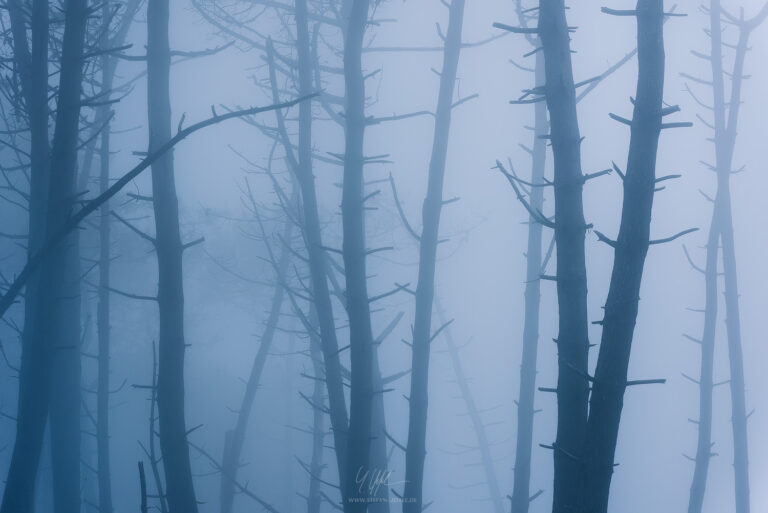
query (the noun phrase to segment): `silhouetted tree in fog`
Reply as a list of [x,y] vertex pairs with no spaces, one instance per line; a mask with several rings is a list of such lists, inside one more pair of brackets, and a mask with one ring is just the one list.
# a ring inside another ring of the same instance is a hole
[[[751,34],[768,16],[768,3],[752,19],[746,19],[742,8],[739,18],[722,9],[720,0],[712,0],[708,7],[710,25],[707,32],[711,42],[709,55],[693,53],[706,59],[711,65],[711,82],[682,74],[686,78],[712,86],[713,104],[707,107],[713,114],[712,123],[704,122],[714,130],[715,164],[707,166],[717,174],[717,190],[713,202],[713,210],[706,249],[704,326],[700,342],[702,355],[699,383],[700,390],[697,451],[688,507],[689,513],[700,513],[703,506],[709,463],[712,456],[711,441],[713,369],[718,298],[718,243],[722,242],[722,257],[724,276],[726,327],[730,365],[730,380],[734,457],[735,513],[746,513],[750,512],[749,485],[747,420],[739,301],[730,184],[740,108],[745,59]],[[723,42],[724,24],[736,26],[739,37],[735,46]],[[725,71],[724,49],[734,51],[731,72]],[[726,94],[726,83],[730,80],[730,94]],[[705,105],[688,89],[696,102]]]
[[[196,513],[198,509],[191,469],[185,419],[184,372],[185,339],[184,334],[184,308],[182,255],[185,248],[180,236],[178,204],[175,184],[173,154],[169,150],[152,165],[152,194],[156,231],[154,242],[158,263],[158,290],[157,299],[160,317],[159,356],[157,391],[160,442],[165,472],[167,500],[170,513]],[[171,139],[170,73],[171,57],[168,32],[169,28],[169,0],[147,0],[147,57],[149,152],[154,152]]]

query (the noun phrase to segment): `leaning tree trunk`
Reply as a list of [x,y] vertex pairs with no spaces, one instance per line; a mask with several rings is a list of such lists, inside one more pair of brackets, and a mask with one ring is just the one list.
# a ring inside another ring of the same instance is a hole
[[421,513],[423,506],[424,465],[426,454],[426,438],[428,403],[428,380],[430,345],[432,337],[432,320],[437,247],[441,211],[443,203],[443,186],[449,138],[452,106],[461,45],[462,29],[465,0],[452,0],[449,11],[449,22],[445,42],[431,158],[429,168],[427,192],[422,209],[422,221],[423,227],[420,239],[419,271],[414,319],[411,384],[409,400],[409,426],[406,456],[406,466],[403,513]]
[[545,92],[551,127],[550,137],[554,159],[555,233],[557,252],[557,287],[559,316],[557,345],[559,350],[557,395],[558,417],[556,440],[554,446],[554,483],[553,513],[570,513],[574,507],[582,467],[573,456],[581,452],[586,426],[589,385],[585,377],[588,367],[588,354],[587,281],[585,255],[585,235],[587,227],[584,219],[582,191],[584,182],[580,153],[581,137],[579,131],[571,56],[569,31],[566,20],[564,0],[540,0],[538,34],[542,43],[545,65]]
[[[198,509],[191,470],[185,420],[184,369],[185,342],[184,333],[184,308],[182,258],[183,249],[179,227],[179,217],[174,175],[173,153],[169,151],[152,164],[152,185],[156,232],[155,244],[158,263],[158,300],[160,325],[157,394],[160,445],[165,472],[167,501],[170,513],[196,513]],[[169,22],[169,0],[149,0],[147,10],[148,112],[150,138],[149,143],[150,154],[171,139],[170,71]]]
[[[514,470],[514,481],[511,499],[511,513],[527,513],[531,502],[530,485],[533,433],[535,410],[535,391],[537,368],[537,356],[539,336],[539,321],[541,297],[540,286],[540,276],[542,272],[542,226],[531,214],[528,224],[528,236],[526,258],[526,283],[524,297],[524,319],[518,407],[517,435]],[[546,105],[538,101],[535,105],[534,139],[531,153],[532,161],[531,184],[543,184],[546,160],[546,141],[543,137],[549,132]],[[544,195],[543,186],[537,185],[530,188],[530,207],[537,211],[543,211]],[[536,88],[545,86],[543,54],[537,51],[535,64]]]
[[627,373],[633,336],[638,310],[639,296],[644,264],[650,242],[650,225],[656,179],[655,170],[659,136],[662,126],[662,107],[665,59],[663,33],[663,0],[638,0],[636,10],[638,41],[638,78],[627,167],[623,181],[624,189],[622,213],[618,237],[615,242],[608,242],[614,247],[614,263],[605,310],[601,343],[593,384],[585,445],[581,460],[583,467],[578,511],[589,513],[607,513],[609,492],[624,394],[627,384]]
[[[255,396],[261,381],[261,376],[274,339],[281,313],[285,290],[283,284],[290,260],[290,254],[287,248],[281,254],[276,271],[278,275],[270,306],[270,313],[266,321],[264,330],[261,337],[259,348],[253,362],[249,377],[246,383],[246,389],[241,402],[234,428],[226,433],[221,468],[220,513],[232,513],[235,495],[235,486],[248,424]],[[287,242],[291,240],[293,229],[293,222],[287,218],[281,239]]]
[[350,419],[348,433],[347,460],[344,509],[346,513],[365,512],[368,506],[368,487],[359,485],[358,478],[368,472],[371,442],[373,387],[372,373],[373,361],[373,345],[366,271],[365,214],[363,193],[364,187],[363,169],[365,164],[363,151],[366,120],[365,115],[365,90],[362,66],[362,51],[364,34],[368,21],[369,0],[352,0],[344,48],[344,78],[346,87],[344,176],[342,193],[343,257],[346,281],[346,306],[349,318],[351,378],[350,397]]
[[[325,383],[327,388],[330,417],[341,496],[345,498],[348,426],[348,419],[337,333],[327,273],[327,257],[323,243],[312,161],[312,107],[310,101],[299,104],[298,151],[294,154],[287,132],[282,112],[276,111],[278,127],[289,164],[296,177],[301,192],[302,210],[302,233],[307,251],[311,288],[319,327],[320,343],[324,366]],[[295,0],[296,15],[299,93],[304,96],[313,92],[313,67],[309,34],[307,0]],[[276,83],[273,79],[273,99],[278,97]]]
[[[477,449],[480,454],[480,462],[484,470],[486,478],[486,483],[493,508],[495,513],[504,513],[503,500],[500,490],[495,465],[493,458],[491,446],[486,433],[486,427],[481,416],[481,412],[476,403],[463,368],[458,348],[454,340],[450,325],[443,332],[454,372],[459,389],[467,409],[467,414],[470,419],[477,441]],[[444,323],[446,322],[440,307],[440,303],[436,300],[439,320]]]

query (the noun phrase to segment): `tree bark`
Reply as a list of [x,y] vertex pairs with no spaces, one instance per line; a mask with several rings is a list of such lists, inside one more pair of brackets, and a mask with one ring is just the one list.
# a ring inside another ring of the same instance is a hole
[[[158,264],[158,297],[160,326],[157,400],[161,450],[165,472],[167,500],[170,513],[197,513],[198,509],[191,470],[185,420],[184,373],[185,340],[184,335],[184,308],[182,258],[183,248],[179,228],[178,202],[175,188],[173,154],[170,150],[152,164],[152,185],[156,232],[155,242]],[[147,10],[147,33],[149,150],[150,154],[171,139],[169,16],[169,0],[149,0]]]

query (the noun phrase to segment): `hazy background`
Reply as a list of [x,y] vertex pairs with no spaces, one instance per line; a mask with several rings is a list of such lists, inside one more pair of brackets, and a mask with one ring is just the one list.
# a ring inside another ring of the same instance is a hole
[[[454,111],[444,197],[462,198],[444,209],[441,233],[450,239],[439,252],[438,293],[457,344],[463,344],[462,363],[489,428],[502,492],[511,493],[522,326],[527,214],[501,175],[490,167],[509,158],[523,178],[530,175],[530,158],[517,144],[530,145],[533,107],[508,105],[534,78],[509,63],[509,59],[532,67],[534,58],[521,58],[530,48],[522,36],[509,35],[484,45],[465,49],[459,66],[459,96],[480,95]],[[681,335],[701,333],[702,314],[687,310],[703,307],[703,277],[686,262],[682,244],[701,265],[712,205],[698,192],[714,193],[715,175],[698,162],[714,159],[709,130],[694,115],[708,116],[687,94],[681,72],[706,77],[709,69],[690,50],[706,51],[709,43],[703,31],[709,20],[692,1],[676,7],[688,17],[671,19],[665,26],[667,65],[665,102],[682,106],[682,118],[695,122],[694,128],[663,131],[657,174],[682,173],[655,199],[652,235],[658,239],[695,226],[702,231],[651,249],[646,267],[630,370],[632,379],[667,378],[667,383],[627,390],[612,491],[612,511],[627,513],[685,511],[693,466],[682,454],[695,455],[698,388],[680,375],[698,376],[699,348]],[[255,169],[232,150],[263,165],[273,143],[248,124],[234,121],[194,135],[175,150],[177,183],[185,240],[205,236],[205,244],[186,253],[187,426],[201,426],[189,438],[219,457],[256,350],[274,280],[261,243],[246,236],[256,229],[241,201],[244,176]],[[764,323],[768,298],[768,257],[765,148],[768,105],[763,96],[768,79],[768,26],[752,35],[735,163],[746,170],[733,176],[732,187],[741,300],[748,409],[756,408],[749,421],[753,512],[768,512],[768,436],[766,346]],[[292,455],[308,456],[311,437],[291,427],[308,427],[312,411],[297,393],[313,386],[300,372],[311,372],[311,361],[297,353],[307,348],[307,340],[288,331],[300,328],[288,305],[253,409],[240,477],[283,512],[302,509],[307,477]],[[157,337],[156,305],[115,296],[113,300],[112,382],[117,391],[112,398],[112,453],[115,502],[120,511],[138,510],[136,463],[143,455],[137,441],[147,441],[148,391],[131,387],[150,381],[152,341]],[[437,513],[490,510],[484,485],[479,458],[461,447],[476,443],[442,340],[437,339],[432,357],[425,499]],[[208,116],[211,105],[243,106],[271,103],[255,82],[267,77],[262,55],[237,43],[220,54],[175,65],[171,84],[175,122],[185,113],[189,123]],[[369,128],[366,139],[367,155],[386,154],[393,163],[367,166],[367,179],[394,176],[410,223],[419,226],[434,118],[421,117]],[[390,115],[435,108],[441,52],[364,53],[365,71],[383,70],[368,82],[369,114]],[[630,130],[607,117],[609,112],[629,116],[637,67],[634,58],[579,104],[585,173],[625,164]],[[572,36],[575,79],[594,77],[636,46],[634,20],[601,15],[600,4],[572,1],[568,24],[580,27]],[[395,251],[370,256],[371,294],[385,292],[396,282],[416,284],[417,250],[397,217],[389,186],[383,183],[369,222],[369,247],[396,245]],[[378,10],[378,18],[397,19],[369,29],[370,46],[440,46],[434,23],[447,24],[447,10],[436,0],[388,1]],[[711,463],[705,511],[719,513],[733,509],[729,394],[725,385],[715,389],[713,435],[717,456]],[[157,272],[146,243],[116,224],[113,286],[138,294],[153,294]],[[143,78],[116,108],[115,176],[132,166],[145,144],[146,98]],[[380,350],[385,376],[410,366],[410,349],[399,340],[409,337],[413,306],[410,294],[398,294],[383,301],[374,317],[376,334],[401,310],[407,314]],[[184,0],[172,1],[171,37],[174,49],[197,50],[228,42]],[[585,191],[586,220],[610,237],[617,233],[622,192],[617,176],[611,175],[590,182]],[[517,23],[511,0],[468,0],[464,25],[464,41],[480,41],[498,33],[492,22]],[[555,385],[557,313],[554,283],[543,281],[538,386]],[[340,167],[318,163],[316,173],[328,245],[340,246]],[[609,281],[612,250],[587,234],[590,320],[599,320]],[[531,487],[545,491],[531,506],[534,513],[548,511],[551,503],[552,452],[535,446]],[[386,397],[388,432],[403,442],[407,435],[407,376]],[[216,511],[219,478],[206,460],[191,451],[203,511]],[[536,444],[553,442],[556,415],[554,395],[537,392]],[[314,125],[317,152],[343,152],[343,133],[328,122]],[[151,209],[120,196],[112,206],[144,226],[152,226]],[[715,381],[729,377],[722,314],[718,326]],[[15,374],[2,367],[2,411],[15,412]],[[270,184],[263,175],[250,175],[251,186],[264,206],[276,203]],[[11,327],[0,327],[8,358],[17,362],[20,348]],[[140,20],[131,32],[132,54],[143,52],[145,24]],[[732,13],[742,4],[748,17],[763,5],[756,0],[723,1]],[[0,418],[1,447],[13,439],[14,422]],[[403,480],[403,454],[394,449],[392,482]],[[17,269],[19,249],[4,241],[8,269]],[[125,81],[141,71],[141,64],[126,63],[117,72]],[[96,362],[84,359],[84,387],[91,388]],[[137,180],[131,192],[150,192],[148,175]],[[25,222],[17,209],[3,213],[22,230]],[[326,478],[335,481],[330,449],[325,452]],[[240,495],[237,511],[255,511],[257,506]],[[266,16],[258,25],[265,34],[279,29]],[[613,0],[611,8],[633,8],[632,0]],[[705,87],[689,84],[707,102],[712,93]],[[11,452],[8,445],[0,454],[4,474]],[[593,343],[599,342],[600,326],[591,326]],[[551,215],[554,202],[548,197],[544,210]],[[85,342],[95,337],[91,319]]]

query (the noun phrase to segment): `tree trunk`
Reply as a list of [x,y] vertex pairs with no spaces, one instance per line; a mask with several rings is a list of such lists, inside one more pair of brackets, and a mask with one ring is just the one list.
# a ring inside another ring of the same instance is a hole
[[559,317],[557,345],[558,349],[558,376],[557,393],[558,419],[554,455],[553,513],[570,513],[574,508],[582,467],[573,456],[579,454],[583,444],[586,427],[589,386],[585,378],[588,368],[588,356],[587,279],[584,247],[586,228],[584,217],[582,192],[584,180],[581,168],[580,142],[569,35],[563,0],[540,0],[538,29],[544,53],[546,101],[550,117],[552,151],[554,158],[555,232],[557,263],[557,285]]
[[710,29],[719,31],[710,35],[712,44],[711,53],[714,105],[715,149],[716,155],[717,191],[714,214],[719,224],[725,280],[725,307],[729,357],[734,459],[735,499],[735,513],[750,513],[749,492],[747,420],[738,286],[730,188],[730,179],[741,101],[741,84],[744,72],[744,63],[751,31],[765,19],[765,8],[755,19],[745,22],[742,14],[731,79],[730,98],[726,105],[722,48],[721,20],[722,12],[719,0],[712,0],[710,4]]
[[[17,435],[0,512],[29,513],[33,512],[34,488],[46,421],[51,403],[52,385],[65,386],[59,399],[71,403],[74,393],[79,395],[79,299],[71,298],[78,295],[78,272],[77,237],[72,234],[42,261],[33,292],[27,296],[32,314],[26,321],[19,389]],[[32,62],[29,68],[30,119],[34,142],[33,150],[39,152],[33,159],[39,187],[48,180],[39,173],[50,173],[50,187],[45,190],[36,189],[36,194],[47,193],[47,207],[31,207],[31,236],[40,248],[44,240],[57,232],[71,214],[74,207],[84,38],[87,12],[84,0],[70,0],[65,3],[60,76],[54,134],[50,160],[47,159],[47,95],[47,62],[48,2],[35,2],[32,9]],[[79,399],[69,415],[62,411],[63,405],[51,413],[55,511],[74,511],[80,508],[79,464]],[[45,123],[45,133],[39,123]]]
[[[453,338],[451,328],[447,327],[444,332],[448,352],[450,356],[457,382],[476,436],[481,461],[485,474],[490,499],[495,513],[504,513],[503,500],[499,487],[497,475],[490,444],[487,437],[483,421],[462,366],[458,348]],[[441,322],[446,323],[438,301],[436,300],[439,318]]]
[[[540,293],[540,276],[542,272],[542,225],[531,215],[528,222],[528,234],[526,258],[526,281],[524,297],[524,319],[518,405],[517,434],[514,470],[514,482],[511,500],[511,513],[528,513],[531,498],[530,482],[534,418],[535,414],[535,392],[537,368],[537,354],[539,337]],[[543,184],[546,160],[546,140],[542,138],[549,132],[546,103],[538,102],[535,107],[534,141],[533,139],[531,184]],[[530,207],[536,211],[543,212],[544,188],[540,186],[530,188]],[[544,58],[541,52],[537,52],[535,65],[536,87],[545,87],[544,70]]]
[[367,510],[369,494],[367,483],[360,483],[359,479],[371,470],[369,464],[371,437],[373,391],[372,386],[373,347],[366,269],[366,255],[363,189],[365,110],[365,89],[362,68],[362,45],[367,24],[370,0],[352,0],[347,31],[344,46],[344,78],[346,87],[344,176],[342,193],[343,257],[346,281],[346,306],[349,318],[351,375],[350,402],[350,420],[348,434],[345,513],[362,513]]
[[663,0],[639,0],[636,8],[639,70],[628,160],[624,184],[623,206],[618,238],[614,244],[614,263],[605,310],[601,343],[593,384],[582,468],[580,511],[587,513],[607,513],[609,492],[621,414],[634,329],[638,311],[639,295],[645,260],[650,242],[650,226],[655,184],[655,170],[659,136],[661,130],[665,59],[663,33]]
[[[282,283],[290,262],[290,255],[286,248],[281,254],[277,271],[278,275],[270,307],[270,313],[261,337],[259,348],[253,362],[234,428],[226,433],[222,463],[220,501],[221,513],[231,513],[235,496],[235,486],[248,424],[254,399],[261,381],[261,376],[274,339],[280,317],[285,292]],[[283,231],[283,241],[290,241],[292,236],[293,222],[286,219]]]
[[[31,50],[27,39],[25,2],[15,0],[8,3],[13,43],[15,65],[20,78],[22,93],[31,135],[30,149],[31,159],[29,211],[28,255],[34,254],[42,245],[45,235],[49,175],[48,104],[48,1],[37,0],[32,3],[31,24]],[[47,418],[48,396],[43,384],[38,382],[38,376],[44,376],[47,363],[43,361],[45,350],[35,338],[41,324],[38,320],[39,271],[31,276],[26,287],[24,306],[24,326],[22,334],[22,361],[19,379],[19,396],[16,437],[6,483],[1,511],[5,513],[11,511],[30,512],[33,506],[35,484],[44,431]]]
[[[303,222],[303,235],[309,260],[310,278],[320,335],[320,342],[324,365],[324,373],[327,390],[331,425],[342,500],[345,498],[348,426],[348,420],[336,326],[326,270],[326,257],[322,237],[312,160],[312,107],[310,102],[303,102],[299,107],[299,138],[297,158],[293,159],[289,144],[284,144],[301,191]],[[308,23],[307,0],[296,0],[298,70],[300,95],[309,94],[313,91],[313,70]],[[277,111],[278,123],[282,123],[282,114]]]
[[[191,470],[185,420],[184,371],[185,340],[184,335],[184,307],[182,261],[183,248],[179,228],[179,217],[174,175],[173,153],[169,151],[152,164],[152,184],[156,231],[156,246],[159,278],[158,293],[160,328],[157,397],[161,452],[165,472],[167,500],[170,513],[197,513],[198,509]],[[169,0],[149,0],[147,10],[148,112],[150,138],[149,149],[150,154],[171,139],[170,71],[169,22]]]
[[445,42],[431,158],[429,168],[427,193],[422,207],[422,221],[423,227],[420,239],[419,271],[414,319],[411,384],[409,400],[409,425],[406,458],[406,468],[403,509],[403,513],[421,513],[423,506],[423,489],[428,403],[428,378],[436,263],[440,218],[443,201],[442,195],[451,120],[451,114],[461,43],[464,6],[464,0],[452,0],[449,11],[449,21]]
[[700,342],[701,352],[701,362],[699,384],[699,403],[698,438],[694,472],[689,497],[688,513],[701,513],[702,511],[710,460],[712,456],[712,397],[714,382],[713,378],[716,326],[718,311],[718,272],[719,230],[717,218],[713,213],[706,249],[706,261],[704,270],[705,288],[704,325]]

